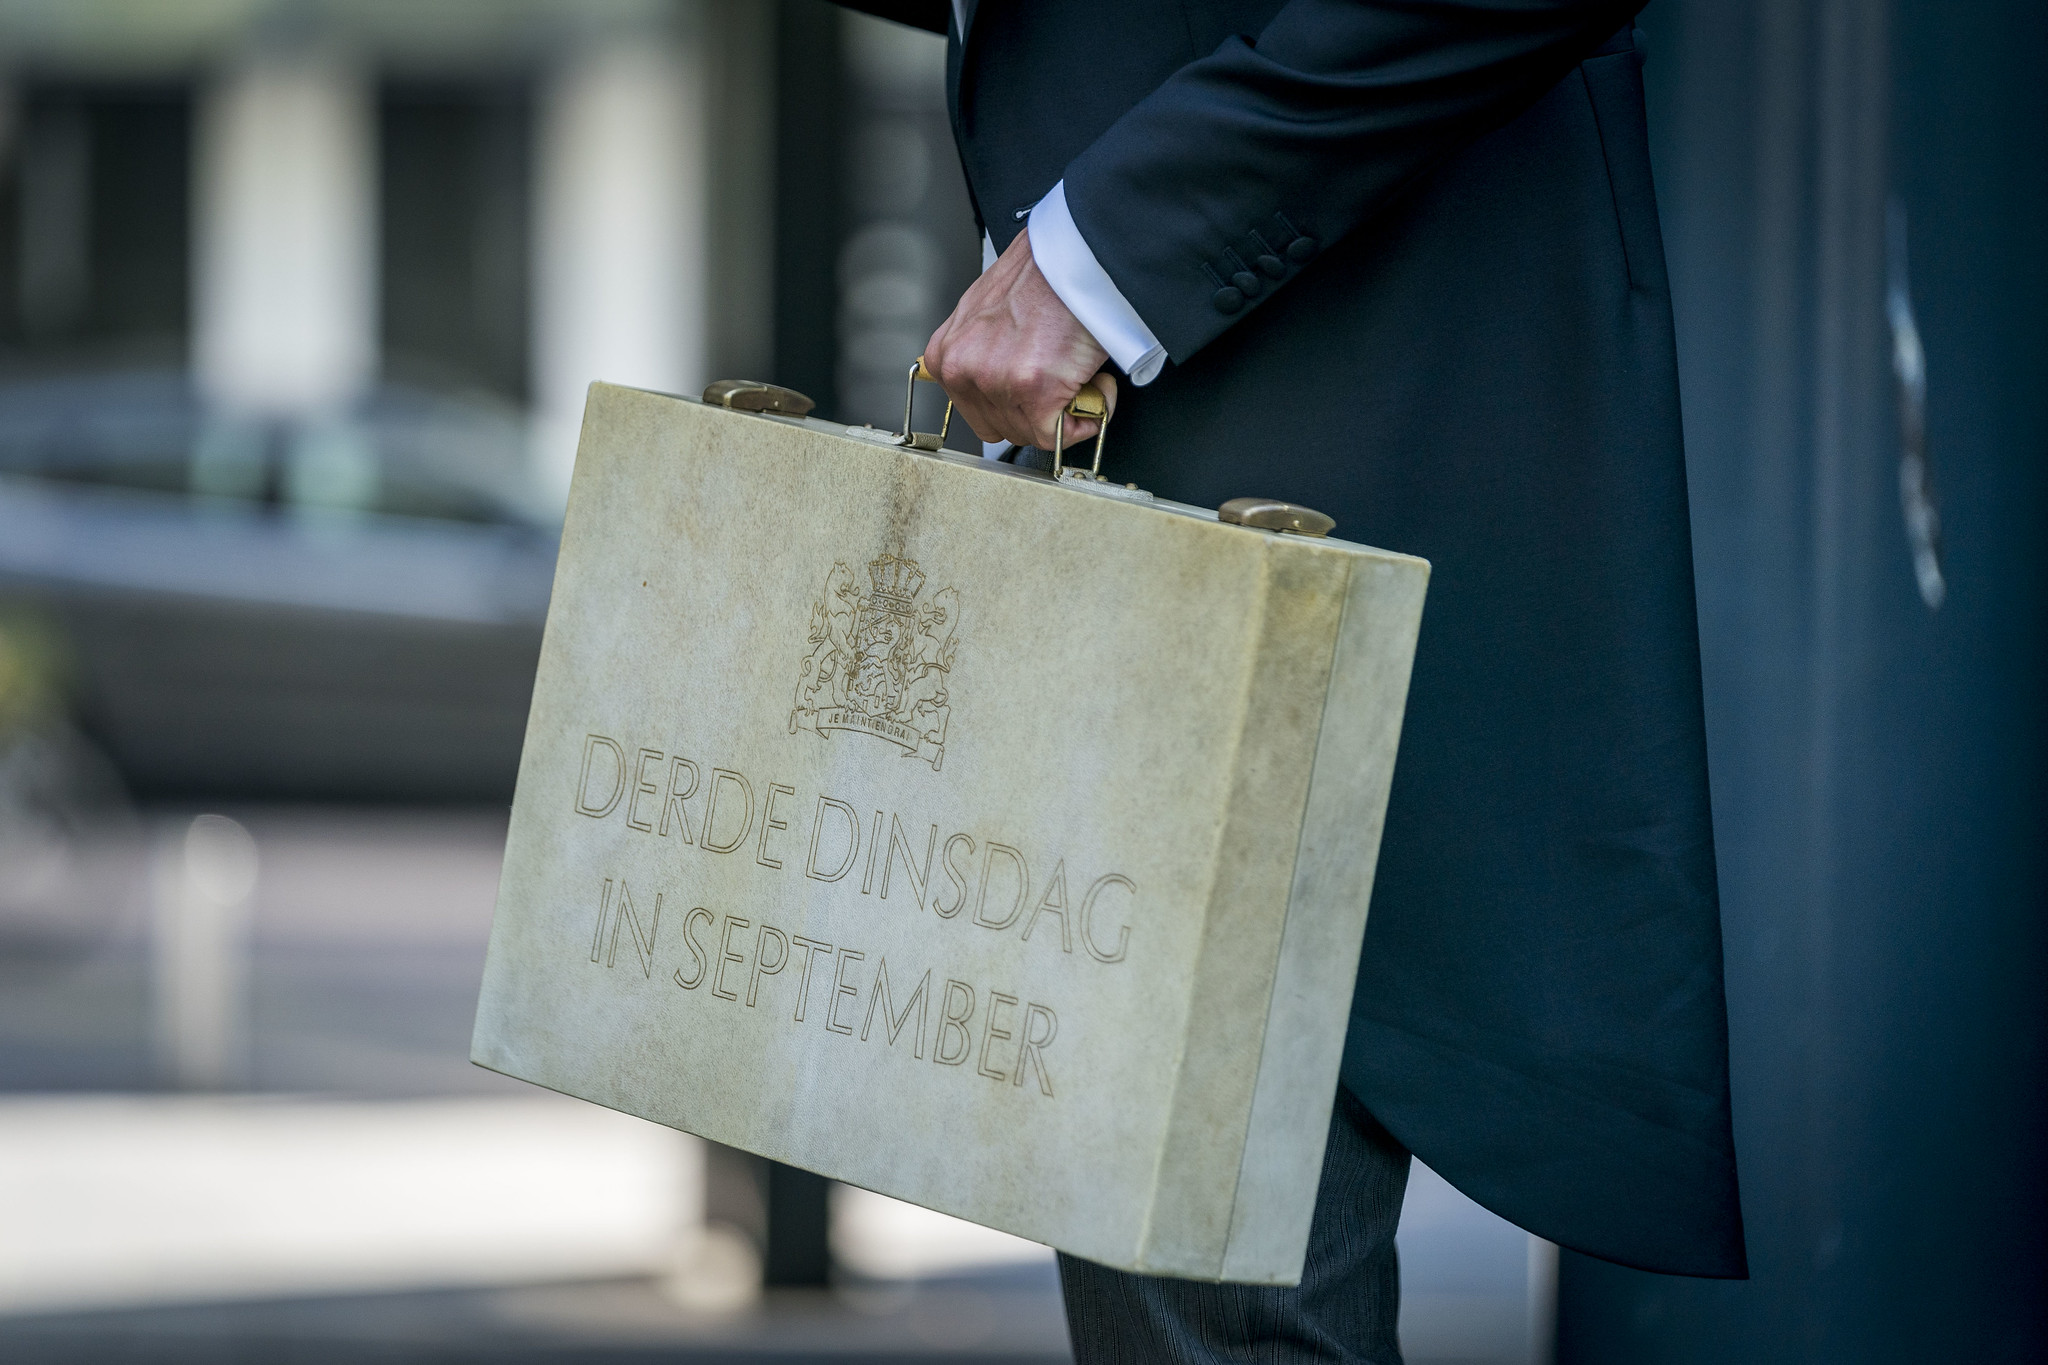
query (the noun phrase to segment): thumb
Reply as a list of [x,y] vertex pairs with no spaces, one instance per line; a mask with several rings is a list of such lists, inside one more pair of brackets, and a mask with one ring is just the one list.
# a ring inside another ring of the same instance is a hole
[[[1045,432],[1033,443],[1045,450],[1056,450],[1058,436],[1063,436],[1063,443],[1069,450],[1087,440],[1093,440],[1102,428],[1102,422],[1096,422],[1093,417],[1076,417],[1069,410],[1081,392],[1076,388],[1072,397],[1054,409]],[[1087,382],[1102,391],[1102,404],[1112,418],[1116,413],[1116,379],[1105,367]]]
[[[1096,419],[1073,416],[1068,410],[1080,396],[1078,388],[1076,393],[1054,413],[1053,423],[1064,422],[1065,440],[1069,447],[1091,439],[1097,435],[1101,424]],[[1086,382],[1100,391],[1107,414],[1113,417],[1118,397],[1117,380],[1107,368],[1099,371]]]
[[1096,373],[1091,381],[1102,391],[1109,414],[1113,417],[1118,401],[1118,383],[1112,370],[1105,368]]

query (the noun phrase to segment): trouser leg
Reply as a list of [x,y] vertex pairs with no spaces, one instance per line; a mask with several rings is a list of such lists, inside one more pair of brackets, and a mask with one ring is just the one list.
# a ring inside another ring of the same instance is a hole
[[1058,1259],[1076,1365],[1238,1365],[1292,1365],[1296,1362],[1340,1362],[1344,1365],[1401,1365],[1398,1341],[1399,1278],[1394,1238],[1410,1166],[1409,1154],[1344,1087],[1340,1087],[1327,1145],[1301,1284],[1293,1289],[1209,1283],[1129,1274],[1063,1255]]

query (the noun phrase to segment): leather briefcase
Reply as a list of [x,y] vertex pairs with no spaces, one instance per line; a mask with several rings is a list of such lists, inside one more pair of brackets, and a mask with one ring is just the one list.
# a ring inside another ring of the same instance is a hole
[[1127,1270],[1279,1285],[1299,1281],[1426,583],[1426,562],[1321,536],[1327,517],[1250,499],[1217,511],[1174,504],[1056,460],[1053,476],[939,450],[937,438],[843,427],[800,415],[809,403],[767,385],[715,384],[703,402],[596,384],[588,401],[519,777],[475,1032],[473,1060],[495,1070]]

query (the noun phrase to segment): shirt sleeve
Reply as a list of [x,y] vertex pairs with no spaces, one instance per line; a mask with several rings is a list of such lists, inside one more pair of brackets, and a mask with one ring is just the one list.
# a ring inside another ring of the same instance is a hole
[[1028,239],[1036,265],[1056,294],[1137,387],[1147,385],[1159,375],[1167,357],[1166,349],[1111,278],[1079,230],[1067,206],[1063,183],[1057,184],[1029,213]]

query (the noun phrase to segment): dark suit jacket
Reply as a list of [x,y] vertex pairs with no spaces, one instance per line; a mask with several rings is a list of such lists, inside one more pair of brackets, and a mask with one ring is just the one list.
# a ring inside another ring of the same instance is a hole
[[[1021,229],[1022,213],[1062,178],[1077,227],[1174,361],[1151,387],[1125,390],[1107,447],[1115,475],[1198,505],[1249,494],[1285,497],[1331,513],[1344,537],[1428,557],[1434,567],[1344,1058],[1343,1080],[1416,1155],[1482,1204],[1559,1244],[1646,1269],[1723,1277],[1746,1273],[1729,1114],[1725,1008],[1673,335],[1631,20],[1637,0],[978,0],[948,62],[955,130],[976,210],[1001,250]],[[946,32],[947,0],[877,0],[859,7]]]

